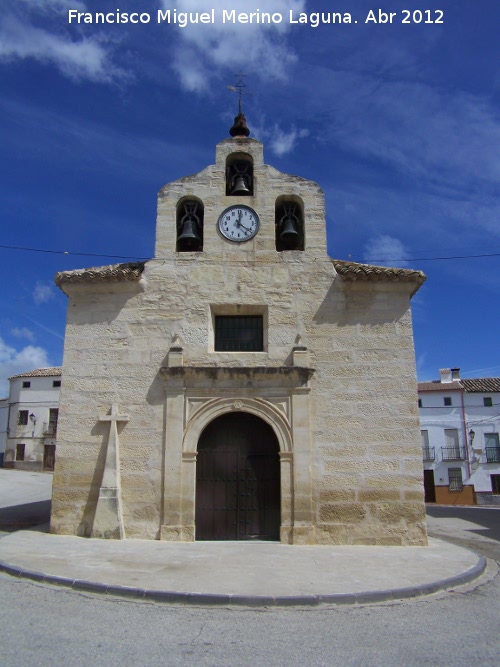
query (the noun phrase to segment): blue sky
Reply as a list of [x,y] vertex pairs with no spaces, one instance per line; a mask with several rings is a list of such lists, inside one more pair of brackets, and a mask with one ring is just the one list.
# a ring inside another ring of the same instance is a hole
[[[214,161],[215,144],[226,137],[237,108],[237,97],[227,89],[239,71],[247,73],[244,110],[253,136],[265,144],[265,161],[282,171],[316,180],[325,190],[329,255],[335,258],[417,268],[427,273],[428,281],[412,301],[419,380],[435,379],[440,367],[461,367],[463,377],[500,376],[500,198],[500,40],[500,4],[492,0],[334,0],[266,0],[265,11],[283,15],[281,24],[222,24],[222,10],[256,11],[261,5],[250,0],[2,0],[0,11],[0,138],[3,174],[0,183],[1,257],[0,338],[0,395],[7,395],[6,377],[19,372],[62,362],[66,298],[53,284],[55,271],[110,264],[121,258],[152,257],[154,245],[156,194],[163,184],[198,171]],[[68,23],[68,11],[85,12],[143,12],[151,15],[150,23]],[[157,22],[157,10],[215,12],[216,23],[185,26]],[[301,13],[350,12],[353,23],[313,25],[290,23],[290,10],[295,21]],[[395,13],[392,23],[365,22],[371,8]],[[418,22],[403,24],[405,7]]]

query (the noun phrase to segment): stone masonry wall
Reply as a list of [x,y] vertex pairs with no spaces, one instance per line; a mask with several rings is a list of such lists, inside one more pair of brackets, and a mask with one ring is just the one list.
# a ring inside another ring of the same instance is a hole
[[[51,531],[89,536],[104,462],[107,423],[98,422],[114,402],[130,417],[119,429],[123,515],[126,537],[157,539],[160,535],[169,483],[176,488],[183,443],[166,443],[165,382],[160,373],[175,335],[181,341],[185,366],[289,366],[297,340],[308,349],[314,374],[310,382],[311,432],[306,443],[295,443],[300,450],[309,450],[313,482],[310,501],[315,525],[308,542],[346,544],[426,544],[426,539],[413,341],[409,303],[411,286],[403,283],[348,283],[336,275],[331,261],[327,256],[323,196],[317,184],[284,174],[264,164],[261,144],[249,139],[230,139],[218,145],[216,163],[198,174],[167,185],[159,192],[156,257],[148,263],[139,282],[63,284],[69,299],[60,409]],[[264,352],[222,353],[213,351],[213,314],[220,312],[244,312],[253,308],[264,314],[266,325]],[[298,195],[304,203],[306,251],[276,252],[274,244],[274,201],[282,194]],[[204,252],[200,253],[175,253],[175,209],[180,197],[195,195],[205,206]],[[236,202],[251,206],[260,213],[261,229],[255,238],[238,246],[222,239],[216,227],[221,210]],[[254,159],[255,196],[237,199],[224,195],[225,157],[236,150],[250,153]],[[234,398],[256,393],[252,389],[234,385]]]

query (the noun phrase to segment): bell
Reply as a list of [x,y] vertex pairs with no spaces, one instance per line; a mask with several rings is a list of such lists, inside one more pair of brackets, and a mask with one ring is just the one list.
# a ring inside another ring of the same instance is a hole
[[280,237],[281,241],[289,248],[293,248],[297,246],[299,241],[299,234],[296,228],[296,225],[293,217],[289,215],[285,220],[283,224],[283,228]]
[[231,195],[247,195],[251,194],[249,189],[246,184],[244,177],[240,175],[236,179],[236,181],[233,190],[231,191]]
[[187,218],[182,224],[182,229],[181,233],[178,237],[178,246],[184,249],[190,249],[195,250],[199,247],[201,240],[197,230],[197,222],[191,218]]

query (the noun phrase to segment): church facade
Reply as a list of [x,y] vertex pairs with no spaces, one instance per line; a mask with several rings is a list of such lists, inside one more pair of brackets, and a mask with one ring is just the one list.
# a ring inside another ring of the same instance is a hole
[[426,278],[421,272],[332,260],[327,256],[324,199],[318,184],[278,171],[264,162],[263,144],[249,137],[243,115],[238,115],[229,138],[217,144],[215,164],[163,187],[158,196],[155,259],[144,262],[57,273],[56,283],[69,297],[50,532],[94,537],[158,539],[175,541],[269,539],[288,544],[350,544],[423,545],[427,543],[413,338],[410,299]]

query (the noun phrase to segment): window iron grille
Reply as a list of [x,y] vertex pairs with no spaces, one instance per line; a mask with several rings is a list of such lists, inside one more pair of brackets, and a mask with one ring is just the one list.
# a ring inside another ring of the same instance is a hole
[[222,351],[237,352],[242,351],[263,351],[263,316],[215,316],[215,351]]
[[448,470],[449,482],[449,491],[462,491],[463,487],[462,472],[461,468],[451,468]]

